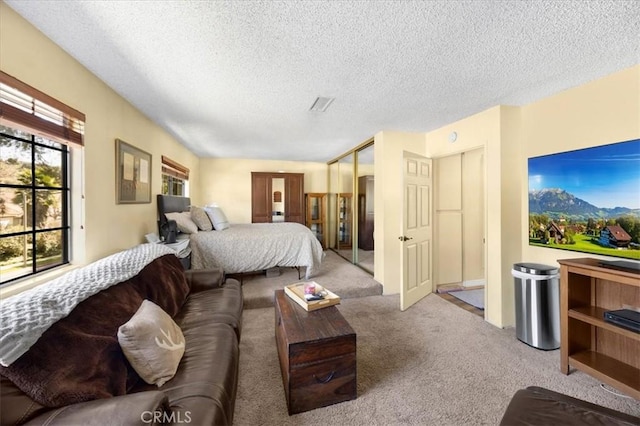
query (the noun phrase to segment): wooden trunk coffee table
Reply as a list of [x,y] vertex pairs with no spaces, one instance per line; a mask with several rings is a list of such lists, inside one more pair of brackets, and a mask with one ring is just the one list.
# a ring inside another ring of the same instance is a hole
[[356,334],[334,305],[311,312],[306,311],[287,296],[283,290],[275,290],[275,335],[289,414],[294,414],[357,398],[356,363]]

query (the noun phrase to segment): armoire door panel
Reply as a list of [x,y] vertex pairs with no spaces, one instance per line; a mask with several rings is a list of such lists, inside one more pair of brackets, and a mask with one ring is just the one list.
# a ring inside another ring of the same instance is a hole
[[304,198],[304,174],[285,174],[285,222],[296,222],[305,225]]
[[272,184],[272,175],[267,173],[260,173],[252,172],[252,223],[262,223],[271,222],[272,218],[272,204],[271,200]]

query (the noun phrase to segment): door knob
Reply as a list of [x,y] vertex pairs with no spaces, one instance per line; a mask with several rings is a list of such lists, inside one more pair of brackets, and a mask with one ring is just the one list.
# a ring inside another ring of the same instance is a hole
[[398,237],[400,241],[406,241],[414,239],[411,237],[401,236],[399,237]]

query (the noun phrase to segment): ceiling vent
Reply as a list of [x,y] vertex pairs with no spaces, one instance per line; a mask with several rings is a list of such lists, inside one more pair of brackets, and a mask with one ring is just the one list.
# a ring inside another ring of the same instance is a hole
[[315,112],[325,112],[330,105],[334,100],[336,98],[322,97],[318,97],[314,102],[310,109],[310,111]]

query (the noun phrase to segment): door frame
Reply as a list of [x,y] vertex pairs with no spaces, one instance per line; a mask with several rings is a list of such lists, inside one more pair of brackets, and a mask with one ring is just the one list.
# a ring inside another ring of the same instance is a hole
[[[490,283],[488,279],[488,263],[487,244],[488,214],[487,207],[488,203],[487,178],[487,147],[486,143],[482,145],[473,146],[460,150],[450,152],[440,155],[432,157],[433,161],[436,162],[440,159],[456,155],[464,154],[478,150],[482,152],[482,195],[483,205],[482,209],[483,213],[482,223],[483,229],[482,235],[483,241],[483,260],[484,273],[483,277],[485,289],[484,294],[485,303],[484,316],[486,321],[489,305],[489,300],[488,296]],[[433,196],[437,198],[441,186],[434,175],[433,190]],[[435,202],[434,205],[434,226],[439,227],[438,217],[435,213]],[[433,267],[437,269],[438,258],[439,254],[435,253],[435,259],[436,263]],[[436,292],[438,283],[434,279],[433,286],[433,291]],[[434,233],[434,245],[437,245],[437,233]]]

